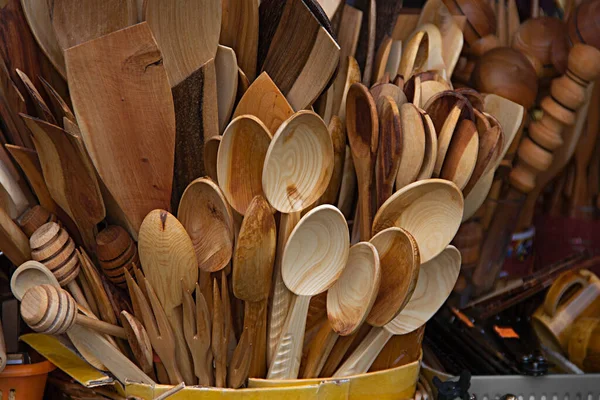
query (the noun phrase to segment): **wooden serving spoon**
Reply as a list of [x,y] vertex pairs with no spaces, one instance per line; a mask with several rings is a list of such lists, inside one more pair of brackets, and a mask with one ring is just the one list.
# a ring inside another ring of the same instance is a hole
[[402,228],[409,232],[415,239],[418,245],[422,263],[427,262],[443,251],[453,238],[459,227],[462,217],[464,200],[460,189],[452,182],[440,179],[425,179],[411,184],[398,191],[384,203],[375,216],[373,224],[373,233],[376,234],[387,228],[394,226]]
[[223,135],[217,157],[217,173],[219,184],[227,201],[239,214],[244,215],[251,201],[254,196],[263,194],[261,179],[265,157],[271,141],[271,134],[266,126],[257,118],[251,115],[243,115],[234,119],[228,126]]
[[196,282],[196,298],[195,302],[190,293],[182,288],[183,306],[183,325],[186,341],[193,357],[194,365],[194,371],[199,380],[200,385],[207,386],[212,386],[214,382],[212,368],[212,362],[213,358],[210,345],[211,341],[211,326],[210,315],[206,301],[200,289],[200,286]]
[[347,263],[342,274],[336,282],[329,290],[327,296],[327,314],[328,320],[310,347],[302,378],[313,378],[319,375],[336,341],[339,336],[349,336],[358,330],[371,310],[379,291],[381,274],[378,252],[371,243],[362,242],[350,247]]
[[145,218],[140,228],[138,247],[140,259],[147,281],[155,291],[173,331],[176,343],[177,362],[186,383],[193,384],[195,380],[193,373],[192,364],[183,333],[180,307],[182,303],[181,280],[185,289],[191,291],[198,279],[198,264],[193,244],[184,227],[173,215],[163,210],[153,210]]
[[424,158],[426,145],[425,129],[423,120],[421,114],[416,106],[411,103],[405,103],[400,108],[401,122],[403,137],[403,148],[398,171],[395,179],[396,187],[396,191],[415,181],[420,173]]
[[375,203],[373,197],[373,174],[379,142],[379,122],[375,103],[368,89],[359,82],[351,86],[349,91],[346,104],[347,126],[347,132],[358,180],[359,194],[360,237],[362,241],[370,239],[370,229]]
[[392,194],[394,184],[402,158],[402,154],[404,150],[403,143],[403,135],[399,109],[394,99],[388,96],[385,96],[379,99],[377,103],[380,129],[379,134],[379,141],[375,173],[376,181],[376,189],[377,210]]
[[402,56],[398,70],[398,74],[403,76],[405,80],[408,80],[414,73],[423,71],[426,65],[429,55],[429,41],[428,32],[420,31],[414,34],[406,43],[402,51]]
[[222,0],[222,22],[219,40],[221,44],[232,48],[235,52],[241,69],[251,82],[256,76],[258,44],[259,26],[259,0]]
[[192,241],[200,270],[206,272],[216,272],[226,267],[231,259],[233,252],[235,230],[232,213],[228,203],[218,185],[208,178],[198,178],[189,185],[182,196],[177,215]]
[[415,290],[406,306],[400,314],[382,328],[373,328],[357,348],[335,373],[333,377],[343,377],[366,373],[377,356],[392,336],[410,333],[424,324],[434,315],[447,299],[451,292],[459,275],[461,260],[459,251],[454,246],[448,246],[445,250],[433,259],[421,266],[419,276]]
[[223,136],[218,135],[212,137],[205,142],[203,152],[204,167],[206,174],[213,182],[217,182],[217,159],[218,151]]
[[41,263],[37,261],[30,260],[23,263],[16,269],[11,278],[10,284],[11,290],[15,298],[20,301],[25,293],[31,288],[40,285],[51,285],[55,287],[60,288],[59,282],[49,269]]
[[218,102],[219,132],[222,133],[230,120],[237,94],[238,76],[238,67],[236,54],[232,48],[223,45],[219,45],[214,61],[215,63],[217,86],[218,92],[217,94]]
[[297,295],[293,300],[285,325],[282,331],[277,349],[272,359],[267,377],[271,379],[293,379],[298,376],[306,318],[311,297],[326,290],[334,284],[342,272],[347,260],[349,251],[349,238],[347,225],[344,217],[338,209],[329,205],[321,205],[307,213],[293,230],[287,242],[282,261],[282,271],[283,279],[287,287]]
[[448,149],[440,174],[440,178],[454,182],[461,190],[465,187],[471,177],[475,167],[477,159],[479,144],[479,138],[475,124],[469,120],[463,120],[457,126]]
[[[261,196],[256,196],[252,201],[249,206],[238,236],[233,261],[233,273],[232,278],[234,295],[245,302],[244,321],[244,331],[248,332],[249,340],[253,347],[249,376],[262,378],[266,373],[266,340],[267,306],[268,299],[271,289],[271,283],[276,247],[276,227],[271,208],[266,200]],[[238,364],[241,360],[232,359],[231,363]],[[243,355],[243,351],[237,354]]]

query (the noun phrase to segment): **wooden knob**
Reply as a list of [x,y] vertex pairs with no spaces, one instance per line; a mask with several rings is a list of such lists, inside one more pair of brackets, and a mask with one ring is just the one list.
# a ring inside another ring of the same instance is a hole
[[584,85],[596,79],[600,74],[600,50],[592,46],[581,44],[576,44],[570,51],[568,57],[568,69],[567,73],[569,76],[573,76],[582,80],[582,84]]
[[566,76],[562,76],[553,80],[551,84],[551,95],[555,100],[569,109],[574,110],[580,107],[584,103],[586,91],[584,86],[581,86],[580,84]]
[[42,333],[58,335],[66,332],[75,322],[77,314],[77,304],[71,295],[64,290],[47,284],[35,286],[27,291],[23,297],[20,310],[23,319],[34,331]]
[[77,254],[74,241],[63,228],[54,222],[50,222],[43,225],[34,232],[30,239],[30,244],[32,251],[32,256],[33,260],[40,262],[53,272],[62,287],[68,284],[79,274],[80,264]]
[[133,275],[133,264],[139,265],[139,259],[137,247],[133,240],[127,231],[119,226],[109,226],[98,234],[96,240],[98,261],[105,275],[114,283],[119,286],[126,287],[126,281],[124,271],[126,270]]
[[19,218],[17,222],[19,226],[28,237],[29,237],[40,227],[46,223],[51,222],[57,222],[57,216],[51,213],[40,205],[35,206],[30,208],[23,213]]

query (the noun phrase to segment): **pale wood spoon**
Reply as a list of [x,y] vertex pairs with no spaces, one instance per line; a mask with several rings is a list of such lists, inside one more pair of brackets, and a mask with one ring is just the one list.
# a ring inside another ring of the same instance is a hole
[[440,174],[440,178],[452,181],[462,190],[466,185],[471,177],[476,164],[479,146],[479,138],[475,124],[470,120],[462,120],[457,126],[448,149]]
[[424,123],[418,108],[412,103],[405,103],[400,107],[401,125],[403,136],[403,147],[398,170],[395,180],[397,190],[401,189],[416,180],[421,170],[424,158],[426,145],[426,141]]
[[230,120],[237,94],[238,76],[238,67],[236,54],[232,48],[223,45],[219,45],[216,54],[214,62],[215,62],[217,89],[219,128],[219,132],[222,133]]
[[347,139],[346,134],[345,127],[339,117],[333,115],[328,127],[332,141],[334,153],[334,163],[332,175],[326,190],[318,200],[318,204],[335,204],[337,199],[343,175],[343,171],[345,156]]
[[58,288],[60,286],[57,279],[48,268],[41,263],[36,261],[31,260],[23,263],[16,269],[11,278],[10,285],[13,295],[20,301],[27,290],[35,286],[49,284]]
[[431,179],[437,157],[438,142],[437,144],[437,135],[432,121],[429,115],[422,110],[419,110],[422,117],[425,134],[425,152],[421,169],[415,180]]
[[218,150],[223,136],[218,135],[210,138],[204,143],[203,155],[205,172],[214,182],[218,182],[217,171],[217,160]]
[[364,241],[370,239],[370,229],[375,203],[373,196],[374,191],[373,184],[373,174],[379,142],[379,122],[376,105],[367,87],[359,83],[354,83],[348,93],[346,105],[347,125],[347,133],[358,181],[359,193],[360,238]]
[[423,31],[418,31],[407,41],[405,47],[403,45],[402,56],[398,70],[398,74],[403,76],[406,81],[415,73],[423,71],[426,67],[427,62],[429,55],[429,40],[428,33]]

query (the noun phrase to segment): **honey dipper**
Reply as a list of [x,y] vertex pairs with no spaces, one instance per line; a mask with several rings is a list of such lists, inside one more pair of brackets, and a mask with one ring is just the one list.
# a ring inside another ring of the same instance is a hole
[[509,176],[510,187],[506,196],[507,203],[514,204],[498,208],[490,227],[481,252],[480,261],[472,277],[476,294],[480,294],[490,289],[503,263],[506,246],[515,226],[524,197],[536,187],[536,176],[550,168],[553,161],[553,153],[563,144],[562,133],[567,126],[574,124],[577,109],[585,103],[586,86],[600,75],[600,50],[584,44],[577,44],[569,51],[568,68],[565,74],[552,81],[550,95],[541,100],[541,107],[544,112],[541,119],[532,123],[529,128],[529,136],[522,140],[517,151],[518,158]]
[[101,231],[96,238],[96,251],[99,263],[104,273],[113,283],[122,288],[126,288],[126,281],[124,271],[126,270],[133,275],[133,264],[139,265],[139,258],[136,244],[126,230],[119,226],[111,225]]
[[56,215],[50,212],[46,209],[39,205],[35,205],[27,210],[21,215],[17,221],[18,225],[29,239],[35,231],[44,224],[50,222],[58,222]]

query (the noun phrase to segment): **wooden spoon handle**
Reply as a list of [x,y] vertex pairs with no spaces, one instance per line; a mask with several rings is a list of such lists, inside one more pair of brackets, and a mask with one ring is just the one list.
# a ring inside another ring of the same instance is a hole
[[194,385],[196,381],[193,369],[193,365],[183,331],[183,323],[181,310],[177,309],[171,312],[167,317],[173,331],[175,342],[175,353],[177,361],[177,364],[187,386],[188,385]]
[[344,363],[340,367],[333,376],[336,377],[343,377],[366,373],[378,355],[393,335],[388,331],[383,328],[377,327],[373,327],[362,342]]
[[315,378],[319,376],[339,336],[331,327],[328,321],[325,321],[315,338],[311,343],[305,366],[303,372],[302,378],[306,379],[311,378]]
[[279,343],[270,365],[267,377],[269,379],[297,379],[299,371],[306,321],[310,300],[310,296],[298,296],[294,297],[284,326],[281,333]]
[[76,323],[80,325],[94,330],[98,332],[106,334],[125,339],[128,339],[123,328],[118,326],[107,323],[103,321],[91,318],[81,314],[76,315]]
[[267,366],[266,355],[266,336],[267,314],[267,300],[259,302],[246,302],[244,321],[244,328],[250,328],[250,325],[247,325],[247,316],[253,314],[255,315],[248,320],[254,325],[250,339],[253,347],[251,364],[248,376],[252,378],[265,378]]
[[75,280],[72,280],[67,286],[69,290],[79,305],[87,309],[87,310],[91,310],[91,308],[86,298],[81,289]]

